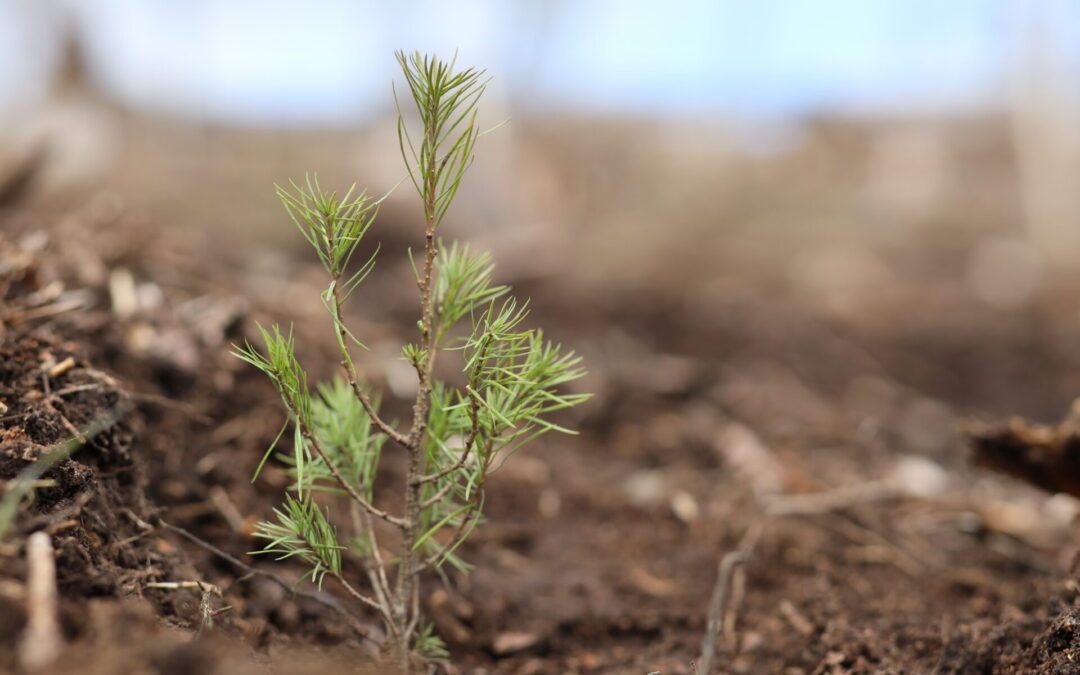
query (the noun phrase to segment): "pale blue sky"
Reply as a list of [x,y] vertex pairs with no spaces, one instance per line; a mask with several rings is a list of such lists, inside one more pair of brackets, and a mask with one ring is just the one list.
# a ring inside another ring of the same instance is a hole
[[391,3],[357,0],[0,0],[0,109],[13,99],[42,93],[50,60],[42,33],[66,6],[72,11],[96,80],[117,99],[137,109],[239,123],[308,124],[356,122],[385,106],[387,85],[394,75],[393,48],[406,47],[447,54],[458,48],[462,63],[483,65],[497,78],[502,101],[517,107],[569,108],[591,112],[672,115],[678,114],[783,118],[824,111],[899,110],[1000,104],[1017,51],[1018,19],[1028,6],[1047,5],[1054,34],[1076,63],[1080,54],[1080,3],[1063,0],[769,0],[525,0],[419,0]]

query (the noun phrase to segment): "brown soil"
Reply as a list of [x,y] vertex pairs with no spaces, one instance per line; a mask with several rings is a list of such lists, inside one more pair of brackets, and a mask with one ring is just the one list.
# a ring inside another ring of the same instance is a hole
[[[455,673],[693,673],[719,560],[755,528],[761,533],[733,588],[727,628],[720,641],[719,670],[739,673],[1073,673],[1080,655],[1080,607],[1073,565],[1078,552],[1070,503],[973,468],[953,425],[969,413],[1055,415],[1070,381],[1056,356],[1065,325],[1053,299],[1019,318],[975,310],[948,294],[891,324],[834,325],[778,292],[719,289],[704,306],[625,289],[583,298],[548,280],[517,283],[538,309],[537,321],[586,354],[596,399],[574,419],[581,436],[544,439],[491,483],[487,522],[464,550],[475,572],[425,580],[427,611],[452,651]],[[0,670],[14,670],[23,614],[24,536],[41,528],[54,535],[67,648],[54,672],[355,672],[372,664],[378,649],[319,602],[295,596],[158,526],[163,518],[255,566],[293,581],[303,573],[294,565],[249,557],[251,523],[271,513],[286,479],[273,467],[253,485],[249,478],[282,419],[270,386],[227,352],[252,329],[252,317],[296,319],[304,356],[317,372],[328,373],[332,348],[325,330],[277,287],[256,296],[228,271],[120,212],[96,207],[41,229],[24,229],[0,246],[3,333],[0,348],[0,479],[7,481],[75,430],[105,419],[107,427],[48,473],[0,549]],[[223,594],[153,588],[149,583],[189,580],[213,583]],[[408,312],[370,329],[382,337],[407,334]],[[290,259],[282,278],[317,279],[310,267]],[[883,299],[882,315],[909,309],[902,294]],[[204,600],[215,613],[212,628],[204,625]],[[329,586],[321,597],[345,605]],[[350,606],[376,634],[375,621]],[[371,284],[396,284],[394,273]],[[138,301],[125,310],[130,288]]]

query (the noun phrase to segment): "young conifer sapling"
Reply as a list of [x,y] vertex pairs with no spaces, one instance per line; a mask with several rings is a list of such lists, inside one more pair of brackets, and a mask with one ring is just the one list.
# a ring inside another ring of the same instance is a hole
[[[236,349],[237,356],[263,371],[272,381],[284,405],[293,434],[293,451],[283,456],[294,481],[273,521],[260,523],[255,534],[268,542],[261,552],[305,561],[314,584],[331,577],[352,597],[380,617],[389,637],[387,647],[400,670],[411,673],[415,656],[433,662],[447,657],[446,649],[428,624],[421,625],[419,579],[424,572],[447,564],[468,571],[457,550],[482,519],[486,481],[520,448],[546,431],[573,433],[549,420],[550,413],[582,403],[588,395],[566,392],[563,386],[585,374],[579,357],[546,340],[540,330],[525,327],[527,307],[494,281],[491,256],[440,239],[440,226],[470,165],[478,138],[477,105],[488,81],[481,70],[464,69],[428,55],[396,53],[420,123],[414,130],[398,105],[398,136],[402,157],[423,206],[423,252],[410,258],[419,292],[418,340],[402,348],[402,357],[415,369],[418,387],[407,428],[381,416],[380,401],[353,356],[365,347],[347,326],[343,308],[374,267],[376,255],[356,256],[377,215],[379,202],[366,194],[324,192],[315,179],[277,192],[285,208],[316,253],[330,280],[322,296],[340,350],[341,376],[312,390],[297,358],[292,333],[259,326],[266,349],[261,351],[249,344]],[[404,505],[395,512],[382,507],[374,489],[384,452],[404,455],[405,477],[391,503]],[[318,492],[344,496],[349,504],[348,533],[313,496]],[[462,374],[457,385],[436,379],[436,359],[455,361]],[[388,556],[376,537],[376,521],[383,536],[390,531],[397,544],[397,556]],[[366,574],[362,584],[345,572],[344,559],[355,559]]]

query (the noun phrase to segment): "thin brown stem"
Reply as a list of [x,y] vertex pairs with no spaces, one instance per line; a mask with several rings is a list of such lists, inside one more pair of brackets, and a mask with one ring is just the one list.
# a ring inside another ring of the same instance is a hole
[[401,447],[407,447],[408,438],[381,419],[375,410],[370,398],[360,385],[354,365],[348,360],[343,360],[342,365],[345,370],[348,381],[356,397],[375,426]]
[[352,586],[341,574],[336,573],[332,575],[342,586],[348,593],[361,602],[366,605],[373,608],[387,619],[389,619],[389,615],[386,607],[385,607],[374,599],[365,595]]
[[[417,594],[417,564],[415,547],[421,510],[420,495],[421,485],[416,479],[424,474],[424,450],[436,349],[433,333],[432,275],[437,249],[435,240],[437,185],[438,170],[434,166],[438,140],[434,126],[428,125],[423,152],[428,153],[424,183],[425,245],[424,261],[418,284],[421,306],[421,344],[424,356],[416,362],[419,385],[413,408],[413,419],[407,445],[409,458],[405,481],[405,506],[399,564],[394,601],[394,619],[400,629],[396,647],[399,665],[405,673],[409,671],[409,641],[416,622],[417,607],[410,608],[410,602]],[[429,103],[429,120],[437,117],[439,100],[433,96]]]
[[716,654],[717,642],[724,632],[728,611],[732,596],[732,581],[737,569],[746,564],[760,536],[762,526],[754,523],[744,536],[739,548],[724,555],[718,565],[717,579],[709,605],[705,635],[703,639],[701,659],[698,667],[700,675],[711,675]]
[[[331,291],[335,329],[343,358],[341,364],[351,388],[373,424],[397,444],[406,447],[407,438],[382,419],[374,408],[370,398],[360,385],[359,379],[348,344],[350,337],[346,329],[342,312],[343,302],[340,293],[341,270],[335,264],[332,274]],[[327,233],[328,249],[334,251],[336,239],[334,228],[327,224],[325,228]]]
[[297,421],[301,428],[301,432],[319,456],[338,483],[355,502],[368,513],[400,528],[405,527],[405,522],[402,518],[394,516],[374,506],[365,498],[343,477],[338,469],[328,456],[310,429],[305,419],[298,417]]
[[463,467],[467,461],[476,439],[477,431],[473,429],[466,438],[462,452],[459,456],[455,463],[435,473],[417,477],[416,481],[419,485],[437,481],[455,472]]
[[421,503],[420,509],[423,510],[429,508],[443,499],[447,495],[454,485],[453,481],[448,482],[433,495]]

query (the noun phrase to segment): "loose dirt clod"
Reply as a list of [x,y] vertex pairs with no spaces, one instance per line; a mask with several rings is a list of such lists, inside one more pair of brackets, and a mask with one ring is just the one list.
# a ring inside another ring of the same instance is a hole
[[973,449],[976,464],[1013,476],[1052,493],[1060,491],[1080,498],[1080,399],[1076,399],[1069,414],[1057,427],[1035,424],[1016,418],[1002,426],[974,425],[968,430],[968,437]]

